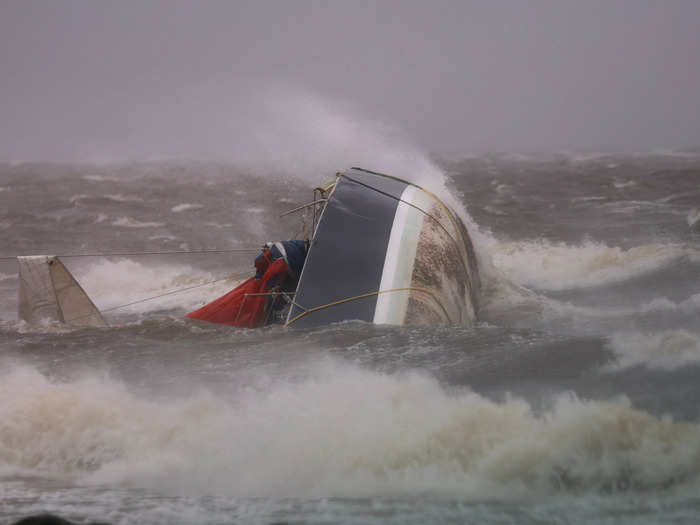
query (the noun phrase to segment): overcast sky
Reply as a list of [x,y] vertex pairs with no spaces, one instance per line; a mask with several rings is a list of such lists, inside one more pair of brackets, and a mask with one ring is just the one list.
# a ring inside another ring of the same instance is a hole
[[[457,153],[493,151],[626,150],[700,145],[700,1],[696,0],[568,0],[398,1],[277,1],[273,2],[199,1],[0,0],[0,160],[39,159],[80,160],[163,157],[236,157],[254,146],[273,149],[299,126],[312,126],[320,139],[336,125],[352,127],[354,137],[366,127],[403,137],[427,151]],[[316,114],[312,123],[302,121]]]

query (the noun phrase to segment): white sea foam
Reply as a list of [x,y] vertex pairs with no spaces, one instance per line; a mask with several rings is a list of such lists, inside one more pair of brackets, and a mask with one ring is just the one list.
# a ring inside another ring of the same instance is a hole
[[[614,187],[620,189],[637,185],[636,181],[632,180],[615,180],[613,184],[614,184]],[[613,165],[614,168],[617,165]]]
[[696,226],[700,221],[700,208],[693,208],[688,212],[687,217],[687,222],[689,227],[692,228]]
[[649,302],[642,305],[639,309],[639,311],[644,313],[662,311],[674,311],[682,313],[689,314],[700,311],[700,294],[695,294],[684,300],[679,302],[674,302],[664,297],[656,298]]
[[680,329],[663,331],[656,333],[618,333],[613,336],[610,343],[612,348],[618,356],[617,368],[625,368],[641,364],[651,368],[673,369],[681,367],[690,363],[700,363],[700,336],[685,330]]
[[116,177],[101,175],[84,175],[82,178],[85,180],[95,182],[117,182],[120,180]]
[[503,242],[488,237],[486,241],[492,262],[507,277],[518,283],[546,290],[560,290],[599,285],[620,281],[635,277],[662,267],[684,256],[695,257],[698,252],[686,246],[673,244],[651,244],[625,249],[598,242],[587,241],[579,245],[570,245],[562,243],[552,243],[544,240],[534,241]]
[[105,194],[101,196],[92,195],[86,194],[76,194],[70,197],[70,202],[74,204],[79,201],[83,200],[92,199],[97,199],[101,198],[109,200],[120,203],[135,202],[141,202],[143,201],[142,197],[126,195],[119,193],[116,194]]
[[615,201],[606,203],[601,205],[611,210],[613,213],[630,214],[635,213],[641,210],[657,210],[663,208],[667,211],[668,206],[664,203],[652,201],[643,201],[630,200],[626,201]]
[[[88,294],[102,310],[111,308],[172,291],[196,286],[214,280],[225,277],[225,273],[217,275],[202,271],[187,265],[147,265],[128,259],[122,259],[117,261],[105,260],[91,266],[76,277]],[[228,279],[186,291],[137,304],[120,311],[143,312],[173,308],[190,310],[221,295],[234,287],[237,281]]]
[[517,289],[509,289],[500,282],[500,288],[509,292],[500,297],[491,298],[485,303],[486,313],[490,312],[498,317],[515,320],[522,319],[543,319],[547,321],[566,319],[573,320],[576,326],[584,327],[592,321],[598,331],[600,323],[627,317],[636,317],[640,315],[668,312],[680,313],[686,315],[697,315],[700,311],[700,294],[696,294],[683,301],[675,302],[663,297],[658,297],[640,305],[615,307],[581,306],[566,301],[556,300],[527,290]]
[[11,280],[17,279],[17,275],[15,274],[5,274],[0,272],[0,281]]
[[571,203],[583,202],[598,201],[607,199],[607,197],[603,196],[583,196],[581,197],[576,197],[571,199]]
[[137,196],[131,195],[126,195],[119,193],[115,194],[105,194],[103,197],[106,199],[111,200],[115,202],[125,203],[126,202],[142,202],[143,200],[142,198]]
[[52,381],[28,366],[16,365],[0,367],[0,470],[77,478],[80,482],[145,487],[168,493],[212,493],[262,497],[370,497],[418,494],[503,499],[564,491],[635,490],[696,483],[700,472],[696,451],[700,448],[700,428],[636,410],[624,399],[607,402],[582,401],[567,395],[557,399],[550,411],[537,416],[526,402],[512,398],[498,404],[467,391],[447,392],[432,379],[416,374],[389,376],[331,362],[310,364],[306,380],[267,382],[265,389],[230,397],[204,392],[153,400],[98,372],[67,382]]
[[153,235],[148,237],[149,240],[159,240],[172,241],[177,240],[177,236],[166,234],[162,234],[164,235]]
[[112,223],[112,225],[121,227],[136,228],[146,228],[159,227],[164,226],[164,223],[159,222],[139,221],[130,217],[123,216],[116,219]]
[[191,210],[200,209],[204,207],[202,204],[190,203],[181,203],[171,208],[171,212],[176,213]]

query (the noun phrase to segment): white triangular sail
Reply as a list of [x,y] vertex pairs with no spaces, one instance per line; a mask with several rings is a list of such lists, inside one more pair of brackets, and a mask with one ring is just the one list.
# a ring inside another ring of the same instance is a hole
[[18,257],[19,271],[19,305],[18,312],[19,318],[31,324],[35,324],[46,320],[76,326],[108,326],[94,304],[79,284],[57,256],[45,256],[28,256]]

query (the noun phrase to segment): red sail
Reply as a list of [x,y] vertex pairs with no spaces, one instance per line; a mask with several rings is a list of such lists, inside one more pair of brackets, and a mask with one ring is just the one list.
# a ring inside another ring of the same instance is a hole
[[265,295],[250,295],[270,292],[272,288],[281,285],[289,273],[288,267],[283,259],[278,259],[269,265],[267,270],[261,279],[250,278],[223,296],[188,314],[187,317],[204,321],[241,327],[254,328],[261,326],[265,323],[269,296]]

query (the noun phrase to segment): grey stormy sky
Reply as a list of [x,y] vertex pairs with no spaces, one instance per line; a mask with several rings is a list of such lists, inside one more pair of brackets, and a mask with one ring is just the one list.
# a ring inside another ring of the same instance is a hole
[[298,128],[312,129],[321,150],[326,134],[357,138],[366,129],[403,137],[426,151],[461,153],[490,151],[626,150],[700,145],[700,0],[603,0],[361,1],[269,1],[83,0],[0,0],[0,160],[37,159],[83,160],[163,157],[237,157],[255,150],[261,155],[280,146],[295,147],[312,139],[295,137]]

